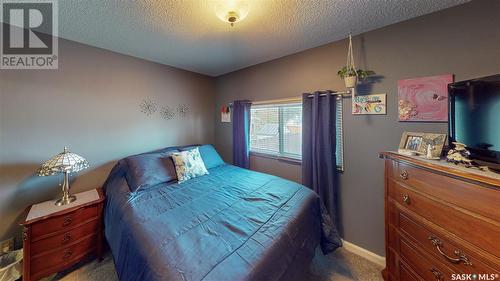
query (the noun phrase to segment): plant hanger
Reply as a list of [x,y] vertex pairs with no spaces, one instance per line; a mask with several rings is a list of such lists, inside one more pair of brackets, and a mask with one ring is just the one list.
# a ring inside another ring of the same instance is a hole
[[358,76],[356,69],[354,60],[353,56],[352,37],[351,33],[349,33],[349,43],[348,47],[347,60],[346,65],[347,71],[349,74],[351,70],[353,70],[356,77]]

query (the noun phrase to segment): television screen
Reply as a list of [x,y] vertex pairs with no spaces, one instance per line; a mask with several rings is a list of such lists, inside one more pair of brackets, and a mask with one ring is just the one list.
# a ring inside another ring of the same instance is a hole
[[449,131],[450,142],[459,142],[463,143],[469,148],[472,158],[494,163],[500,163],[500,75],[475,79],[449,84],[449,95],[450,103],[449,112],[450,116]]

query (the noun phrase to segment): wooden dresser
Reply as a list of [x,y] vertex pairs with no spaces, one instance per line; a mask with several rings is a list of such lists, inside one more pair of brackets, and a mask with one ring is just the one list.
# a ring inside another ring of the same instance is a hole
[[423,280],[427,281],[440,280],[500,280],[500,178],[494,174],[460,168],[442,161],[433,161],[387,152],[380,155],[385,161],[385,220],[386,242],[386,267],[383,272],[384,280]]
[[[37,280],[68,268],[93,254],[100,258],[102,257],[103,247],[103,227],[102,214],[104,198],[101,188],[94,191],[94,199],[78,203],[79,194],[76,194],[78,200],[71,204],[74,206],[39,217],[32,219],[28,219],[22,224],[24,228],[23,233],[23,245],[24,249],[23,268],[23,281]],[[29,212],[33,212],[33,207],[31,207]],[[97,190],[97,197],[95,194]]]

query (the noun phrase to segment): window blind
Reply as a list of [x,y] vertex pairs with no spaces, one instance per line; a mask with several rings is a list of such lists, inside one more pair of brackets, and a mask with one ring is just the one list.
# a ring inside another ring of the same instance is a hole
[[250,150],[256,152],[300,159],[301,155],[302,135],[302,106],[298,103],[292,103],[290,104],[280,104],[260,105],[252,106],[251,111],[250,144]]
[[337,98],[336,101],[336,164],[338,169],[342,171],[344,171],[344,141],[343,118],[343,99],[341,98]]
[[[302,149],[302,103],[293,102],[295,103],[255,105],[252,105],[251,110],[250,141],[250,151],[257,153],[290,158],[301,159]],[[338,169],[344,171],[344,155],[343,151],[344,147],[343,114],[343,102],[342,98],[337,98],[336,101],[336,163]]]

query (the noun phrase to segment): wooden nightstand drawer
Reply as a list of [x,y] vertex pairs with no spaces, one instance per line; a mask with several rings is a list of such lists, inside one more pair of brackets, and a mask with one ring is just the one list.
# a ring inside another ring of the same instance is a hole
[[45,252],[69,245],[79,240],[84,237],[99,231],[100,225],[98,220],[95,220],[73,228],[56,235],[31,243],[31,250],[32,256],[36,256]]
[[97,206],[93,205],[82,208],[70,213],[58,216],[37,222],[32,225],[31,234],[34,239],[43,239],[43,235],[54,233],[58,231],[64,230],[76,225],[86,222],[90,220],[98,217],[98,210]]
[[42,272],[53,267],[61,265],[65,265],[70,264],[80,259],[90,253],[95,251],[96,245],[95,241],[98,235],[92,235],[80,242],[70,246],[54,250],[42,255],[35,257],[30,261],[31,265],[31,272]]

